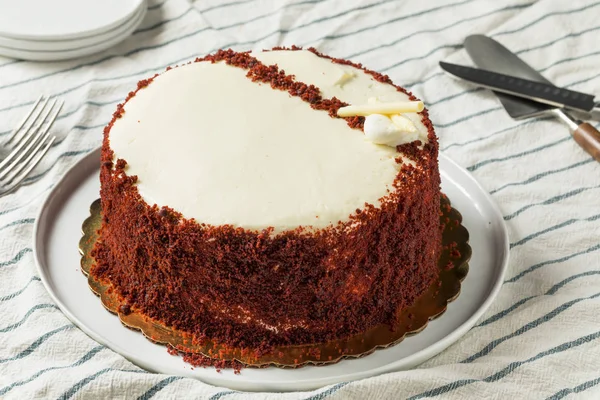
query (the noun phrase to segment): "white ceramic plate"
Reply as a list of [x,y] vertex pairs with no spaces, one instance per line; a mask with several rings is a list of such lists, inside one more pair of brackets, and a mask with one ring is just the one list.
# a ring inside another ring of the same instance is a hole
[[308,390],[339,382],[364,378],[392,371],[411,368],[439,353],[457,340],[471,328],[489,306],[501,287],[508,260],[509,246],[507,231],[501,214],[491,198],[469,173],[441,154],[440,167],[442,178],[442,189],[449,197],[453,206],[461,212],[464,219],[463,223],[470,233],[473,252],[469,272],[462,286],[462,292],[442,316],[432,322],[420,333],[406,339],[396,346],[377,351],[363,358],[343,361],[336,364],[321,367],[309,366],[291,370],[272,367],[264,369],[244,368],[239,376],[228,369],[219,373],[213,368],[192,368],[178,357],[170,356],[164,346],[151,343],[139,332],[124,328],[116,316],[106,311],[99,300],[88,288],[87,281],[80,269],[80,256],[78,250],[82,221],[89,216],[89,205],[99,197],[99,162],[100,150],[96,150],[83,159],[69,171],[52,191],[41,209],[34,228],[34,254],[42,281],[56,303],[68,318],[94,339],[121,354],[136,364],[151,371],[197,378],[208,383],[238,390],[261,391],[283,391]]
[[5,47],[0,45],[0,55],[13,58],[34,61],[55,61],[64,60],[82,57],[97,53],[103,51],[112,47],[129,37],[139,25],[145,16],[147,8],[142,6],[136,18],[127,23],[127,29],[122,30],[117,36],[112,36],[108,39],[98,43],[76,49],[57,51],[48,51],[26,50],[16,49]]
[[49,40],[59,40],[79,38],[90,36],[105,32],[123,23],[135,13],[143,0],[17,0],[0,0],[0,35],[18,39]]
[[143,0],[137,10],[127,19],[121,24],[105,32],[100,33],[96,35],[81,38],[49,41],[47,40],[42,41],[36,40],[17,39],[8,37],[0,36],[0,47],[8,48],[13,50],[17,50],[49,52],[73,50],[77,50],[102,43],[118,37],[122,37],[130,30],[131,26],[137,25],[140,16],[146,7],[146,1]]

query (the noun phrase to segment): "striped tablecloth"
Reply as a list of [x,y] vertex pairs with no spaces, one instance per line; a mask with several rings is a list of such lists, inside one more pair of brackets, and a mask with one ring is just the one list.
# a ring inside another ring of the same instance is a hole
[[[441,60],[468,64],[468,56],[460,45],[468,34],[484,33],[496,38],[557,84],[578,90],[600,93],[600,2],[596,0],[446,0],[418,1],[368,0],[297,0],[275,1],[221,0],[154,0],[142,25],[134,35],[110,51],[84,59],[54,63],[33,63],[0,58],[0,141],[42,92],[66,98],[66,107],[54,128],[60,138],[21,190],[0,199],[0,398],[181,398],[185,397],[241,399],[276,398],[292,399],[401,398],[497,398],[558,399],[566,397],[600,398],[600,166],[578,147],[560,122],[546,117],[517,122],[510,119],[490,92],[476,89],[445,76],[436,64]],[[284,394],[247,394],[214,387],[192,379],[147,373],[91,339],[71,324],[52,302],[37,275],[32,255],[32,232],[35,215],[48,192],[72,165],[101,143],[101,131],[117,105],[138,80],[168,67],[221,48],[258,49],[290,44],[311,45],[336,57],[349,58],[386,73],[425,101],[440,138],[442,151],[474,174],[499,204],[511,234],[511,260],[506,282],[491,309],[462,340],[415,370],[388,374],[355,382],[346,382],[311,392]]]

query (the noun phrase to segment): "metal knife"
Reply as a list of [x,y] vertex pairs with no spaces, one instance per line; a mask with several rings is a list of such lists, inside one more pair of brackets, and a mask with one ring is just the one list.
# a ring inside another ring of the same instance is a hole
[[597,106],[594,100],[595,96],[585,93],[557,87],[553,85],[494,72],[483,69],[473,68],[466,66],[443,62],[439,62],[441,68],[451,74],[482,87],[494,90],[494,91],[504,93],[561,108],[569,108],[577,111],[590,112],[596,108],[600,111],[600,106]]
[[[542,114],[551,113],[558,117],[569,126],[571,134],[577,143],[596,160],[600,162],[600,133],[591,124],[580,121],[561,109],[552,106],[502,93],[494,92],[510,116],[515,119],[528,118]],[[469,55],[477,66],[492,71],[534,81],[550,84],[552,83],[546,79],[538,72],[501,44],[490,38],[483,35],[473,35],[466,38],[464,45]]]

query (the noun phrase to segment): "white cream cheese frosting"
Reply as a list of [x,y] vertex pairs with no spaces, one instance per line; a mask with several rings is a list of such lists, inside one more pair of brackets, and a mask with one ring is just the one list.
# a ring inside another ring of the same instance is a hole
[[[276,64],[288,74],[295,75],[296,79],[307,84],[312,84],[319,88],[323,97],[328,98],[335,97],[351,105],[369,103],[369,100],[374,98],[380,103],[405,102],[410,99],[406,94],[399,92],[394,86],[376,81],[370,74],[351,66],[337,64],[328,59],[320,57],[309,51],[265,51],[251,54],[263,63],[272,65]],[[415,112],[402,114],[411,121],[426,140],[428,129],[423,125],[421,116]],[[351,76],[345,78],[345,73]]]
[[[125,104],[123,116],[112,127],[109,138],[116,159],[122,158],[128,162],[127,175],[138,175],[138,190],[146,203],[168,206],[201,223],[217,225],[229,224],[250,229],[262,229],[272,226],[278,231],[304,226],[322,227],[345,220],[366,203],[377,205],[391,187],[400,167],[395,161],[398,154],[394,148],[371,143],[360,130],[350,128],[344,119],[331,118],[325,111],[313,110],[308,103],[283,91],[271,89],[270,85],[253,82],[246,77],[246,70],[221,63],[199,62],[175,68],[160,75]],[[252,54],[265,64],[275,64],[304,83],[318,87],[325,98],[335,97],[348,103],[366,103],[369,98],[376,97],[381,101],[405,101],[408,97],[390,85],[380,83],[364,72],[352,67],[334,64],[307,51],[272,51]],[[418,114],[404,114],[421,134],[427,132]]]
[[419,131],[409,119],[401,115],[394,115],[370,114],[365,119],[363,131],[367,139],[374,143],[395,147],[401,144],[413,142],[420,139]]

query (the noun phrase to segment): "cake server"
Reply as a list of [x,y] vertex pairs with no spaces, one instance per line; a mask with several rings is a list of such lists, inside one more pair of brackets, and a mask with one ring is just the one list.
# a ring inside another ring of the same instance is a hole
[[[571,134],[576,142],[596,160],[600,162],[600,132],[589,123],[580,121],[561,109],[553,106],[499,92],[495,92],[505,109],[512,118],[517,119],[529,118],[543,114],[553,114],[569,126]],[[471,35],[466,38],[464,45],[468,53],[476,65],[487,70],[520,78],[552,85],[546,78],[497,41],[483,35]]]
[[571,90],[554,86],[554,85],[494,72],[488,70],[475,68],[444,62],[439,62],[441,68],[452,75],[482,87],[490,89],[496,92],[504,93],[561,108],[569,108],[577,111],[590,112],[596,109],[600,111],[600,106],[595,103],[595,96],[585,93]]

